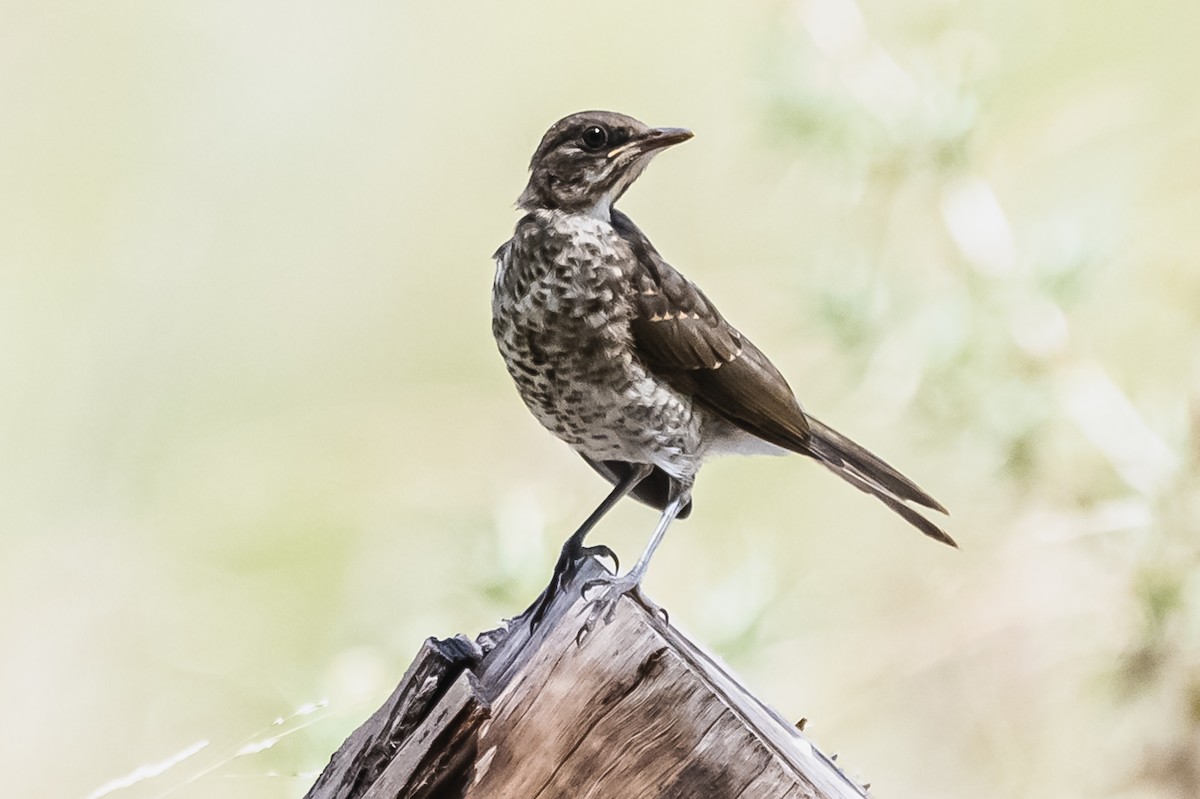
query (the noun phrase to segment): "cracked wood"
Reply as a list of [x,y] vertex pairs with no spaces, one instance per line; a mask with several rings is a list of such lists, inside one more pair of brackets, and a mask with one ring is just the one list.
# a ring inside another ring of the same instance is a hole
[[464,637],[427,642],[389,701],[343,744],[308,794],[308,799],[668,799],[860,799],[867,794],[785,720],[755,697],[711,656],[630,599],[622,599],[612,623],[599,628],[578,647],[575,642],[583,608],[578,586],[600,573],[601,565],[590,560],[551,604],[541,627],[531,636],[524,616],[471,642]]

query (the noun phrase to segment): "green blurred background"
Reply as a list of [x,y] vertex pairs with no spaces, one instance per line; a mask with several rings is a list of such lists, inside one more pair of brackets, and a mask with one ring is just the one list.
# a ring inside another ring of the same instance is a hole
[[[607,3],[6,2],[0,50],[0,759],[7,797],[96,797],[139,769],[192,755],[160,775],[108,796],[299,797],[339,743],[387,694],[426,636],[480,631],[523,609],[543,585],[561,542],[607,490],[580,460],[539,428],[517,398],[489,336],[490,254],[510,233],[529,155],[548,124],[576,109],[607,108],[697,131],[695,140],[664,155],[621,203],[672,260],[778,363],[810,410],[892,460],[951,508],[958,553],[925,540],[888,511],[801,458],[716,461],[699,478],[696,517],[673,528],[648,576],[648,592],[788,718],[809,717],[812,738],[882,797],[1200,797],[1200,559],[1196,432],[1200,417],[1200,104],[1196,97],[1200,4],[972,0]],[[656,516],[633,504],[616,510],[593,536],[633,558]]]

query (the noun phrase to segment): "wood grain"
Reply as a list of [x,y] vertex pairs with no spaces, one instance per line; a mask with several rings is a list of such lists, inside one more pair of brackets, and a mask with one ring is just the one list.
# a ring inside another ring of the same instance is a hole
[[662,799],[859,799],[867,794],[791,725],[757,698],[715,658],[631,599],[621,600],[612,623],[599,627],[579,645],[575,640],[585,614],[578,586],[602,572],[602,565],[589,561],[549,607],[543,625],[532,634],[524,615],[475,639],[428,640],[386,704],[346,740],[307,795],[308,799]]

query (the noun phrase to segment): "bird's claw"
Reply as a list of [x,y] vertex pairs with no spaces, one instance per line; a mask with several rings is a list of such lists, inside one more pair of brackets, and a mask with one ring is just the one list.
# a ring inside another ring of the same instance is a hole
[[662,622],[665,626],[669,626],[670,623],[668,611],[663,607],[648,601],[643,595],[639,595],[639,600],[644,607],[654,615],[660,618]]
[[642,590],[639,583],[633,590],[629,592],[630,596],[652,615],[661,618],[664,625],[669,625],[669,615],[667,610],[648,599]]
[[[637,581],[628,579],[628,575],[624,577],[606,577],[593,579],[586,582],[580,587],[580,594],[587,601],[583,609],[588,612],[584,623],[575,638],[578,646],[602,623],[607,625],[613,620],[621,596],[637,588]],[[593,589],[602,586],[603,590],[593,599],[588,599],[588,593]]]
[[[640,581],[635,575],[627,575],[623,577],[605,577],[589,580],[581,586],[580,592],[586,601],[584,609],[589,612],[576,637],[576,642],[579,646],[602,622],[606,625],[612,622],[622,595],[628,595],[651,613],[662,618],[664,623],[668,623],[668,614],[664,609],[649,600],[641,590]],[[588,591],[599,586],[604,586],[603,591],[593,599],[587,599]]]
[[613,566],[612,571],[615,573],[619,572],[620,566],[619,558],[613,550],[606,545],[600,544],[580,548],[578,556],[575,562],[576,568],[579,561],[587,557],[602,558],[611,559]]
[[[553,572],[550,582],[538,601],[530,617],[530,630],[534,633],[544,618],[545,614],[553,600],[563,588],[573,580],[583,560],[589,557],[612,559],[614,571],[619,570],[619,560],[615,552],[608,546],[601,544],[584,547],[572,547],[568,541],[563,547]],[[583,591],[587,591],[587,585],[584,585]]]

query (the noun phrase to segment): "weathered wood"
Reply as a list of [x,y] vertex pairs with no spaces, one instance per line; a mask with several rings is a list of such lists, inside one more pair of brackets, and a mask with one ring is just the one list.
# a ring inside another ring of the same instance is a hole
[[611,624],[599,627],[578,646],[575,638],[584,617],[579,586],[604,568],[591,560],[550,606],[542,626],[532,635],[524,615],[472,642],[462,636],[442,641],[428,640],[388,701],[343,744],[307,795],[307,799],[662,799],[860,799],[867,795],[793,726],[751,694],[722,664],[633,600],[622,599]]

